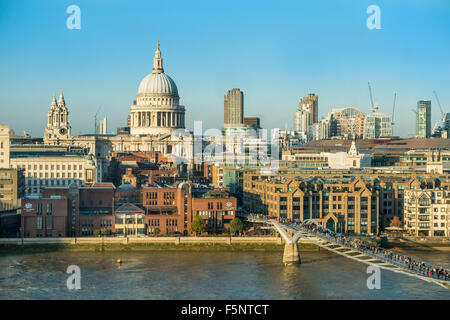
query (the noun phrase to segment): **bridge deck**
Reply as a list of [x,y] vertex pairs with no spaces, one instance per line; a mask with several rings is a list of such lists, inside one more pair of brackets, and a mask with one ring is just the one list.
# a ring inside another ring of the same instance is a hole
[[[351,248],[330,239],[303,229],[272,220],[256,219],[249,219],[249,221],[260,223],[272,224],[280,233],[287,242],[289,242],[286,238],[286,231],[298,236],[296,242],[299,237],[309,241],[317,246],[350,259],[366,264],[376,266],[383,269],[413,277],[429,282],[437,284],[445,288],[450,289],[450,281],[430,277],[419,274],[419,273],[409,269],[402,265],[398,265],[386,258],[379,257],[365,252],[356,248]],[[340,251],[344,249],[347,251]]]

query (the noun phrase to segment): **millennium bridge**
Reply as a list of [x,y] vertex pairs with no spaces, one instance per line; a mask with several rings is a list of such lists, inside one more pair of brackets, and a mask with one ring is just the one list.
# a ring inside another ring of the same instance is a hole
[[450,289],[450,270],[445,269],[395,252],[364,243],[358,239],[347,236],[340,235],[322,227],[312,220],[307,220],[301,223],[293,222],[286,220],[279,221],[258,216],[252,215],[248,215],[247,220],[253,223],[262,223],[276,229],[285,242],[283,258],[283,263],[287,265],[301,262],[297,243],[300,238],[314,244],[314,245],[350,259],[369,265],[376,266],[383,269],[413,277],[429,282],[433,283],[445,288]]

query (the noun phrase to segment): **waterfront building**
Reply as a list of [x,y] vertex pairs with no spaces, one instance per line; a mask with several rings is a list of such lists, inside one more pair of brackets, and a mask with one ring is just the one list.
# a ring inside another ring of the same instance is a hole
[[8,125],[1,124],[0,127],[0,168],[8,168],[10,167],[9,163],[10,151],[10,130]]
[[299,177],[292,178],[282,177],[268,177],[264,179],[244,175],[244,207],[251,212],[270,216],[304,221],[308,219],[312,219],[331,230],[342,233],[369,234],[376,234],[380,231],[379,218],[379,192],[370,181],[374,179],[362,177],[340,178],[327,178],[317,177],[313,178]]
[[417,102],[416,119],[416,136],[420,138],[429,138],[431,135],[431,101],[429,100],[421,100]]
[[[378,192],[378,211],[379,215],[378,222],[381,231],[390,226],[393,217],[397,217],[404,222],[404,194],[406,190],[420,190],[430,188],[449,186],[450,182],[447,174],[416,172],[406,169],[401,170],[394,168],[367,168],[363,170],[347,169],[324,169],[316,170],[312,169],[280,167],[279,173],[269,173],[255,169],[245,169],[244,174],[244,208],[251,212],[272,215],[279,217],[294,217],[293,204],[289,204],[282,208],[278,207],[279,202],[273,201],[284,195],[278,194],[278,191],[290,194],[296,189],[289,190],[284,187],[288,181],[292,181],[304,179],[328,181],[334,181],[334,186],[341,190],[350,190],[345,182],[354,179],[363,179],[365,186]],[[324,222],[322,214],[318,222]],[[281,189],[277,189],[279,185],[283,185]],[[286,211],[282,211],[284,207]]]
[[22,237],[67,237],[70,235],[69,210],[68,202],[66,197],[57,195],[53,195],[49,197],[35,196],[24,196],[21,214]]
[[25,194],[25,187],[24,170],[20,168],[18,169],[12,169],[0,168],[0,212],[5,211],[9,211],[18,209],[21,205],[21,199]]
[[374,139],[390,137],[392,136],[392,120],[390,115],[386,115],[381,113],[371,113],[365,117],[364,126],[364,130],[363,139]]
[[21,209],[25,213],[22,218],[22,236],[27,237],[40,237],[93,236],[97,234],[125,236],[140,236],[162,234],[179,234],[190,235],[189,228],[194,216],[199,215],[204,221],[207,228],[207,232],[212,234],[228,232],[229,224],[236,214],[237,208],[237,199],[229,195],[229,190],[212,188],[187,182],[177,182],[172,185],[153,184],[141,188],[137,188],[130,184],[124,184],[116,188],[110,183],[97,183],[79,186],[73,183],[68,187],[55,187],[43,188],[40,195],[25,196]]
[[446,187],[438,187],[423,189],[414,189],[405,191],[405,204],[404,208],[405,224],[405,229],[417,236],[450,236],[450,190],[447,185]]

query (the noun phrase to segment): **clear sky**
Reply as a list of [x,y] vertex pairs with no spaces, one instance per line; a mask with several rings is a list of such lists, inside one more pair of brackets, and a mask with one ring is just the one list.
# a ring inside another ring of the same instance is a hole
[[[432,124],[441,116],[433,94],[436,89],[445,112],[450,110],[450,0],[321,0],[307,1],[217,0],[74,1],[42,0],[38,1],[0,0],[0,123],[8,123],[19,135],[25,130],[33,135],[42,136],[52,95],[63,89],[71,117],[72,133],[92,133],[94,114],[101,104],[99,118],[107,116],[109,133],[125,125],[130,106],[135,98],[139,83],[152,69],[156,40],[160,40],[165,72],[176,81],[182,103],[186,108],[186,125],[192,130],[194,120],[203,120],[203,127],[220,128],[223,121],[223,97],[227,90],[237,87],[245,92],[245,116],[259,116],[264,128],[293,126],[293,113],[302,97],[310,91],[319,95],[319,117],[325,116],[334,107],[354,106],[367,113],[371,111],[367,81],[371,83],[375,102],[379,103],[381,112],[391,113],[395,91],[397,95],[394,133],[403,135],[415,133],[415,117],[412,110],[420,99],[432,99]],[[66,27],[67,7],[74,4],[81,8],[81,30],[70,30]],[[381,30],[369,30],[366,25],[368,5],[377,4],[381,10]]]

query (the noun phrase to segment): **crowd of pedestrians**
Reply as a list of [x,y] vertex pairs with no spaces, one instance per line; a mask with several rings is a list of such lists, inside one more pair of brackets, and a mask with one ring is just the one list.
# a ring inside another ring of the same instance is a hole
[[[418,274],[437,279],[448,281],[450,281],[450,271],[442,267],[438,267],[411,257],[407,256],[379,247],[373,245],[366,241],[358,239],[348,236],[336,233],[319,225],[312,223],[303,223],[298,221],[294,222],[288,219],[280,218],[275,218],[280,222],[305,231],[316,234],[318,236],[350,248],[353,248],[361,252],[381,259],[401,267],[406,268]],[[266,217],[260,216],[255,216],[259,218],[266,219]]]

